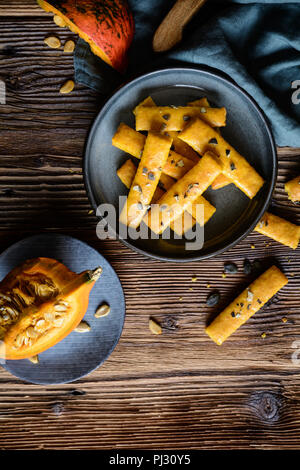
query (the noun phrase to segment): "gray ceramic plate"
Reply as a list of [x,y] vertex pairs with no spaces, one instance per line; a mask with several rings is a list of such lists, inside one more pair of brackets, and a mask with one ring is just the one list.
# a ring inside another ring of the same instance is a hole
[[[58,384],[74,381],[93,371],[106,360],[115,347],[121,335],[125,316],[125,302],[122,287],[117,275],[106,259],[95,250],[81,241],[68,236],[57,234],[42,234],[27,238],[13,245],[0,255],[0,280],[16,266],[21,264],[24,260],[41,256],[54,258],[64,263],[67,267],[75,272],[80,272],[86,269],[92,269],[98,266],[102,266],[103,272],[100,278],[95,284],[91,292],[88,309],[84,318],[91,326],[91,331],[84,334],[73,332],[56,345],[39,355],[40,364],[33,364],[27,359],[15,361],[10,360],[1,365],[14,375],[26,381],[38,384]],[[98,319],[94,317],[95,309],[103,302],[109,303],[111,311],[108,316]]]
[[110,203],[117,207],[119,195],[127,195],[127,190],[116,175],[116,171],[129,156],[111,145],[111,139],[121,121],[133,127],[135,123],[132,109],[150,94],[158,105],[182,105],[205,95],[212,105],[218,107],[225,106],[228,114],[227,125],[222,131],[223,136],[246,158],[263,177],[266,183],[254,199],[250,200],[232,184],[216,191],[209,189],[203,194],[218,209],[205,228],[205,243],[201,250],[185,250],[185,240],[125,240],[124,243],[134,249],[147,255],[164,260],[183,261],[202,259],[216,255],[235,245],[252,230],[266,209],[270,201],[276,179],[277,167],[276,151],[270,127],[258,106],[250,96],[234,83],[219,74],[207,70],[187,68],[173,68],[155,71],[139,77],[124,85],[106,102],[95,121],[87,143],[84,168],[86,187],[94,209],[101,203]]

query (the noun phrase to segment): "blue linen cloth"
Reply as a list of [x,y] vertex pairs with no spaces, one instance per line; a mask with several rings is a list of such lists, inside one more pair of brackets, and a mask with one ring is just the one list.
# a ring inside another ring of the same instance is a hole
[[98,58],[92,54],[88,45],[80,39],[77,44],[74,58],[75,78],[77,82],[82,83],[104,95],[108,95],[123,82],[129,79],[134,75],[170,65],[204,65],[218,69],[243,88],[256,100],[265,113],[271,123],[277,146],[287,146],[300,147],[300,31],[299,27],[300,11],[300,1],[260,0],[209,0],[185,29],[182,42],[172,50],[161,54],[155,54],[152,50],[152,40],[154,32],[166,14],[174,4],[174,0],[128,0],[135,18],[135,37],[129,52],[129,65],[125,77],[119,74]]

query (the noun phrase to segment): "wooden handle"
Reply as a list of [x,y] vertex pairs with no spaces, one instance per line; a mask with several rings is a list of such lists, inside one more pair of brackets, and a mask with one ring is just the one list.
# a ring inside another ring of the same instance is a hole
[[153,50],[156,52],[161,52],[169,50],[182,40],[183,29],[185,26],[205,3],[208,0],[177,0],[173,7],[164,19],[156,31],[153,40]]

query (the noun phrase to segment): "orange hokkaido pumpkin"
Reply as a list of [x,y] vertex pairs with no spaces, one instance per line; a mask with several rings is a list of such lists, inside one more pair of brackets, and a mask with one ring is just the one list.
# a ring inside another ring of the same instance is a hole
[[133,38],[134,32],[134,22],[133,17],[126,0],[41,0],[37,0],[39,5],[47,12],[52,12],[56,15],[60,16],[69,28],[69,29],[77,34],[89,44],[93,53],[117,70],[121,72],[125,70],[127,63],[127,52]]
[[34,356],[48,349],[63,339],[79,324],[86,312],[88,305],[90,291],[101,274],[102,269],[88,270],[78,274],[73,272],[61,263],[53,259],[47,258],[36,258],[25,262],[20,266],[11,271],[0,284],[0,337],[2,341],[1,356],[7,359],[22,359]]

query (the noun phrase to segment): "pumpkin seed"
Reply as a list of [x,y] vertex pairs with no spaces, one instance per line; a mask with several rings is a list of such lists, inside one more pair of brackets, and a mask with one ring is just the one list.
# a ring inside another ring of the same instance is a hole
[[74,88],[75,84],[73,80],[68,80],[60,89],[60,93],[62,94],[66,94],[72,92]]
[[149,321],[149,328],[152,333],[158,335],[162,334],[162,329],[160,325],[154,320],[150,318]]
[[57,315],[53,322],[53,326],[56,327],[61,327],[64,321],[64,319],[62,317],[58,316]]
[[54,15],[53,19],[56,25],[60,27],[65,27],[67,26],[65,21],[58,15]]
[[37,331],[31,326],[27,328],[26,333],[29,338],[36,338],[38,335]]
[[99,307],[98,307],[94,315],[96,317],[94,318],[98,318],[106,316],[110,313],[110,306],[107,304],[103,304]]
[[50,47],[51,48],[56,49],[60,47],[61,46],[61,42],[57,37],[53,36],[49,36],[44,39],[44,43]]
[[55,317],[53,313],[49,312],[48,312],[46,313],[45,313],[44,317],[46,321],[49,321],[47,322],[52,323],[54,321]]
[[57,312],[65,312],[67,310],[67,306],[61,304],[58,304],[54,305],[54,310]]
[[243,266],[243,270],[246,275],[250,274],[252,270],[250,261],[247,259],[245,259],[244,262]]
[[81,321],[77,327],[76,327],[74,331],[78,332],[79,333],[85,333],[91,330],[91,328],[89,324],[85,321]]
[[234,273],[238,272],[238,268],[236,264],[234,263],[228,262],[224,264],[224,272],[227,273],[233,274]]
[[34,355],[36,356],[33,356],[27,359],[32,363],[35,364],[37,364],[39,363],[39,359],[38,355]]
[[70,40],[66,41],[66,42],[64,46],[64,52],[66,53],[70,53],[74,52],[75,46],[75,45],[74,41]]
[[23,338],[22,334],[18,334],[15,339],[14,342],[16,347],[18,348],[22,346],[24,337]]
[[209,306],[214,306],[218,304],[220,300],[220,295],[218,291],[216,291],[212,293],[207,297],[206,304]]
[[251,303],[253,299],[254,295],[252,291],[248,288],[247,289],[247,296],[246,301]]
[[44,328],[46,324],[45,320],[41,319],[39,320],[38,320],[35,326],[36,329],[39,330],[43,329]]
[[183,160],[179,160],[176,165],[178,167],[184,167],[184,163]]

